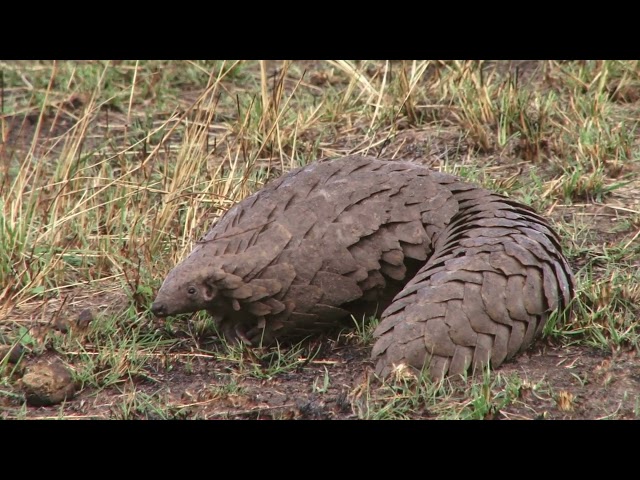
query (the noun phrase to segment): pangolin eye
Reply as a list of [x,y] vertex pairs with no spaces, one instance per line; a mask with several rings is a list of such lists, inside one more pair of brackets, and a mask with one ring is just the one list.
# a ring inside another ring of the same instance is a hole
[[194,287],[189,287],[187,292],[188,292],[189,295],[194,295],[196,292],[196,288]]

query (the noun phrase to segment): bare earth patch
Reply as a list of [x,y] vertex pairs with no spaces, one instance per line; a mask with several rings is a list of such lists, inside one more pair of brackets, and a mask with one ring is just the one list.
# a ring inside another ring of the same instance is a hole
[[[353,344],[353,332],[346,331],[337,338],[311,339],[305,352],[318,352],[305,357],[303,352],[292,361],[297,364],[288,371],[270,374],[277,355],[266,355],[259,359],[247,351],[232,361],[226,359],[225,348],[218,344],[211,345],[211,353],[171,351],[154,355],[141,373],[129,381],[122,381],[105,388],[97,388],[87,385],[65,404],[41,407],[21,406],[20,395],[3,399],[0,405],[3,417],[12,418],[20,413],[30,418],[62,418],[75,419],[111,418],[278,419],[338,419],[377,418],[372,405],[389,403],[390,397],[380,393],[381,383],[373,377],[369,346]],[[607,352],[584,346],[566,346],[543,340],[526,352],[489,375],[491,385],[485,394],[490,405],[490,413],[474,412],[472,406],[466,409],[472,418],[511,419],[631,419],[640,418],[640,364],[634,349]],[[441,395],[437,409],[431,410],[424,405],[403,412],[402,418],[440,418],[445,405],[457,406],[469,399],[468,382],[454,381],[450,391]],[[517,393],[502,407],[497,400],[508,384],[518,383]],[[23,362],[30,365],[60,357],[52,351],[41,355],[29,355]],[[81,368],[83,363],[68,355],[68,369]]]

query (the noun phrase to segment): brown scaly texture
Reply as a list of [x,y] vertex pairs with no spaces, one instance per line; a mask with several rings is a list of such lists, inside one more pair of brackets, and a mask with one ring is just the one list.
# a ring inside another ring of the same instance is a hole
[[372,353],[378,373],[385,376],[402,364],[418,369],[427,368],[433,377],[464,372],[490,362],[494,367],[531,345],[553,311],[566,309],[574,293],[573,275],[561,252],[559,240],[548,224],[528,207],[454,177],[414,164],[354,156],[327,162],[318,162],[288,173],[230,209],[198,243],[190,255],[168,274],[151,309],[158,317],[207,309],[226,337],[253,345],[297,338],[334,326],[352,314],[383,312]]

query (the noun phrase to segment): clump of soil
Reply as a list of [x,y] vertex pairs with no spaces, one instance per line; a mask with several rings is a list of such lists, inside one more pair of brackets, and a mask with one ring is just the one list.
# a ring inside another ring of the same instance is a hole
[[60,362],[39,362],[27,367],[24,375],[22,379],[22,387],[28,404],[34,406],[44,406],[57,404],[63,401],[72,399],[75,393],[75,385],[71,374]]

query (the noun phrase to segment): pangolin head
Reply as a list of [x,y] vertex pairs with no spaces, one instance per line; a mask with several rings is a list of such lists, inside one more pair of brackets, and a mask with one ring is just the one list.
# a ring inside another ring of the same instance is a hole
[[151,307],[151,312],[158,317],[165,317],[178,314],[194,312],[213,307],[219,295],[215,280],[220,274],[219,269],[205,268],[191,257],[189,257],[169,272],[157,294],[156,298]]

